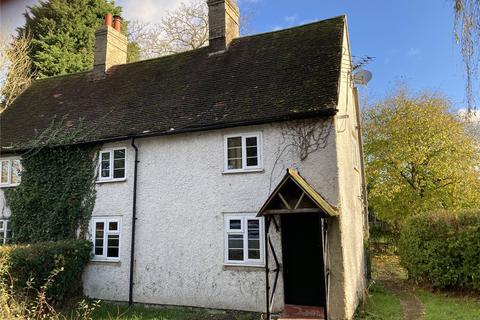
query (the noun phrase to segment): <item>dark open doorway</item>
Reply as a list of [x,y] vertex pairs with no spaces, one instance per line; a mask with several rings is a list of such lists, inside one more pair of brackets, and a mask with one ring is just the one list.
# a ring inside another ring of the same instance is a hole
[[285,304],[309,306],[323,306],[325,299],[325,278],[323,261],[322,235],[320,217],[317,213],[305,213],[303,214],[294,214],[282,216],[281,220],[282,242],[283,268],[285,300]]

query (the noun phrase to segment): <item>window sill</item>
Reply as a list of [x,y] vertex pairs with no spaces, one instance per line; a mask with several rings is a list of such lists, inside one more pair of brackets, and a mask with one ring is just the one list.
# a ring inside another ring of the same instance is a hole
[[19,184],[10,184],[0,185],[0,188],[10,188],[19,186],[21,184],[17,183]]
[[264,172],[264,170],[263,168],[259,168],[257,169],[242,169],[228,170],[224,170],[222,174],[233,174],[250,173],[255,173]]
[[264,263],[260,264],[249,264],[247,263],[243,264],[225,263],[224,265],[224,269],[247,269],[254,269],[256,270],[265,269],[265,265]]
[[94,258],[90,260],[90,262],[99,263],[118,264],[120,263],[120,259],[106,259]]
[[125,178],[121,178],[123,179],[116,179],[100,180],[96,180],[97,185],[98,184],[109,183],[121,182],[125,182],[128,180]]

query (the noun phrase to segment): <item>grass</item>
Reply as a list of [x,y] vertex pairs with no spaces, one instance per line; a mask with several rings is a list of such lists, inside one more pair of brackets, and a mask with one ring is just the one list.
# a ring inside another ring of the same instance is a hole
[[172,307],[150,307],[138,305],[131,307],[124,305],[118,305],[105,303],[101,303],[101,305],[93,312],[92,317],[93,320],[208,320],[257,320],[261,318],[258,314],[241,312],[230,312],[218,310],[210,310],[190,308]]
[[366,303],[363,307],[359,314],[359,319],[366,320],[402,320],[403,318],[402,308],[399,300],[396,296],[389,292],[382,286],[378,284],[373,283],[369,289],[369,295],[368,299]]
[[417,297],[421,300],[424,305],[426,313],[425,320],[449,320],[453,319],[458,320],[465,320],[480,319],[480,300],[466,297],[451,297],[440,294],[431,293],[423,290],[417,290],[416,293]]

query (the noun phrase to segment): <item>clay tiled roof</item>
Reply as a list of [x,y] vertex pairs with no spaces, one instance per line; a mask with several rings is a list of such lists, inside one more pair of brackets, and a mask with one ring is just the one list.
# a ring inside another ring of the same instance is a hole
[[113,67],[103,79],[93,79],[91,71],[37,80],[0,116],[0,142],[3,151],[19,148],[47,128],[54,119],[63,119],[63,125],[70,129],[75,128],[81,119],[91,128],[82,138],[83,142],[107,140],[137,135],[164,134],[271,122],[297,118],[330,115],[335,114],[338,98],[338,86],[342,56],[342,41],[346,18],[342,16],[294,28],[235,39],[227,52],[209,56],[209,47],[169,56]]

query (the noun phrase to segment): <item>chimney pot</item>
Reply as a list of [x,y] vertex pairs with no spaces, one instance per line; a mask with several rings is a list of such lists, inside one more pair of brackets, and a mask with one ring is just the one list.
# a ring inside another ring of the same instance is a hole
[[113,27],[107,23],[111,20],[112,14],[109,19],[107,13],[105,20],[106,25],[100,28],[95,34],[95,41],[94,64],[93,74],[95,79],[104,77],[105,75],[112,66],[123,64],[127,63],[127,50],[128,44],[127,37],[121,33],[121,19],[118,15],[113,17]]
[[116,16],[113,17],[113,25],[114,29],[118,31],[119,32],[121,32],[121,17],[116,15]]
[[107,13],[105,16],[105,26],[112,26],[112,13]]

